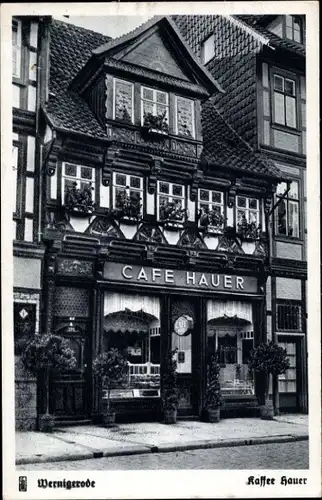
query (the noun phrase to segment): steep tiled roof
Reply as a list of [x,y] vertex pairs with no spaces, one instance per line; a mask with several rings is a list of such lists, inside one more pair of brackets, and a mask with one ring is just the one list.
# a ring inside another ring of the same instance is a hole
[[250,173],[267,176],[274,177],[278,179],[282,179],[283,175],[273,162],[266,157],[263,153],[255,153],[252,149],[235,131],[231,126],[229,126],[217,109],[210,98],[202,107],[202,123],[204,142],[204,146],[202,155],[203,159],[211,164],[229,168],[233,168]]
[[50,120],[54,126],[68,130],[78,132],[97,137],[106,137],[105,131],[103,130],[85,101],[77,95],[67,90],[70,83],[75,76],[91,56],[92,50],[109,41],[110,37],[82,28],[56,20],[53,20],[50,30],[50,69],[49,90],[50,94],[48,103],[45,110]]

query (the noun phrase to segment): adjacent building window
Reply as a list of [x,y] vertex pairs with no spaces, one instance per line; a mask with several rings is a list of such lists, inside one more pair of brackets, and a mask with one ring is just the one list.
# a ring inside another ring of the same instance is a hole
[[[144,125],[147,121],[151,122],[151,116],[159,118],[160,124],[160,129],[165,123],[168,128],[169,120],[169,98],[168,93],[154,89],[141,86],[141,124]],[[153,119],[151,123],[155,121]]]
[[117,210],[123,211],[125,217],[136,217],[142,213],[143,195],[143,178],[137,176],[114,172],[113,175],[113,207]]
[[20,78],[21,74],[21,21],[14,19],[12,21],[12,75],[15,77]]
[[207,38],[202,42],[201,47],[201,60],[203,64],[205,64],[211,59],[214,57],[214,34],[213,34]]
[[297,128],[296,98],[296,81],[290,78],[287,78],[277,74],[273,74],[273,94],[274,116],[274,123],[288,127]]
[[301,304],[285,303],[278,303],[277,306],[277,327],[278,331],[300,332],[302,331],[301,312]]
[[184,186],[176,184],[162,181],[158,181],[157,206],[158,204],[158,216],[159,220],[170,220],[183,221],[184,217],[185,201],[184,190]]
[[276,210],[276,234],[299,238],[299,181],[292,181],[290,184],[290,189],[286,196],[282,198],[287,188],[287,183],[283,182],[278,185],[276,197],[280,202]]
[[193,100],[177,96],[176,97],[176,134],[191,138],[195,138],[195,125],[194,106],[194,102]]
[[222,192],[203,189],[199,189],[198,192],[199,225],[203,226],[207,226],[208,229],[212,229],[217,231],[221,231],[224,226],[224,195]]
[[95,169],[91,167],[69,163],[64,162],[62,168],[62,192],[66,195],[67,191],[71,192],[75,197],[76,199],[85,196],[90,196],[91,200],[95,200]]
[[236,210],[237,212],[237,226],[243,225],[245,223],[250,224],[252,223],[258,227],[260,219],[259,204],[259,200],[255,198],[250,198],[243,196],[237,196]]
[[290,15],[286,15],[286,38],[302,44],[303,42],[303,25],[302,20],[300,16]]
[[133,99],[134,91],[134,86],[132,83],[122,80],[118,79],[114,79],[114,100],[113,119],[119,120],[128,123],[133,123],[133,113],[134,115],[133,107],[134,97]]

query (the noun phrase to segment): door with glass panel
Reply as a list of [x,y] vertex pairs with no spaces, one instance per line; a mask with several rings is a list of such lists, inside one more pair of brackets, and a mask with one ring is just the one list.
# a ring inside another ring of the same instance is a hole
[[284,374],[279,375],[278,380],[278,386],[281,411],[296,411],[299,407],[299,399],[298,397],[300,389],[299,365],[300,361],[299,357],[300,349],[300,339],[295,337],[283,337],[279,336],[279,345],[286,350],[287,355],[290,365]]

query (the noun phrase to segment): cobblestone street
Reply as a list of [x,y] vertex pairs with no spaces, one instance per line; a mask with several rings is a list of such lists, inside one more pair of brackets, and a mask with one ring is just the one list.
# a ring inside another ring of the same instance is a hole
[[189,469],[282,469],[305,469],[309,467],[308,440],[291,443],[277,443],[226,448],[197,450],[180,452],[158,453],[151,453],[138,455],[113,457],[98,459],[32,464],[17,466],[17,470],[129,470],[160,469],[168,470]]

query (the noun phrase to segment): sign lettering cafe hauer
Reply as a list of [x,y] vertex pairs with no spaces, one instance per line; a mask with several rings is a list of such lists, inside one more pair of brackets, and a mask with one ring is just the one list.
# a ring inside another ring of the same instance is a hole
[[124,264],[112,262],[106,262],[104,268],[104,278],[110,282],[125,282],[129,283],[142,284],[175,288],[181,288],[214,291],[229,291],[241,293],[258,293],[257,284],[257,278],[252,276],[243,276],[223,274],[207,273],[186,270],[168,269]]

